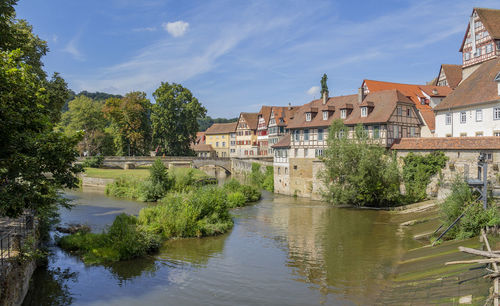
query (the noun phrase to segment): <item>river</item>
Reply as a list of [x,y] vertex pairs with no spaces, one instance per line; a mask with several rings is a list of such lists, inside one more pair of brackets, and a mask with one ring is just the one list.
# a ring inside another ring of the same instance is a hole
[[[55,246],[51,247],[48,265],[36,270],[24,305],[62,305],[66,304],[83,305],[334,305],[373,304],[378,298],[401,255],[410,248],[417,246],[417,242],[399,230],[399,225],[389,212],[359,209],[334,208],[324,203],[264,193],[262,201],[247,207],[233,210],[235,225],[229,233],[221,236],[199,239],[184,239],[167,242],[158,253],[148,257],[104,266],[88,266],[76,257],[68,254]],[[122,212],[136,214],[146,204],[107,197],[100,191],[67,191],[66,196],[73,199],[76,206],[71,210],[62,209],[61,214],[61,223],[87,223],[95,231],[100,231],[112,222],[115,216]]]

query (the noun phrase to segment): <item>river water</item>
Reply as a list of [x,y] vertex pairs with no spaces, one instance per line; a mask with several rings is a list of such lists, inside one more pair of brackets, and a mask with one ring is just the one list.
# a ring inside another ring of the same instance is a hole
[[[337,305],[372,304],[377,301],[401,255],[410,248],[417,246],[415,241],[401,232],[391,213],[383,211],[335,208],[324,203],[264,193],[263,199],[254,205],[233,210],[235,225],[230,232],[222,236],[199,239],[184,239],[167,242],[158,253],[145,258],[103,266],[87,266],[75,257],[52,245],[48,266],[37,269],[24,305],[60,305],[64,304],[87,305]],[[112,222],[116,215],[123,212],[135,214],[146,204],[105,197],[102,192],[87,191],[68,191],[66,196],[74,199],[76,205],[71,211],[61,210],[61,223],[87,223],[95,231],[100,231]]]

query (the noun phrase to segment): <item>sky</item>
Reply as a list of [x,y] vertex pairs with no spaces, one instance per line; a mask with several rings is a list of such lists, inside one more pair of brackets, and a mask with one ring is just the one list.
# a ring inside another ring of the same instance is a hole
[[473,7],[500,8],[499,0],[431,0],[326,1],[314,0],[226,0],[177,1],[159,0],[19,0],[16,10],[18,18],[27,19],[37,35],[48,42],[50,53],[43,59],[47,73],[59,72],[74,91],[100,91],[122,95],[132,91],[145,91],[154,103],[153,93],[162,82],[179,83],[191,90],[212,117],[237,117],[240,112],[258,112],[261,105],[302,105],[319,96],[320,81],[323,73],[327,73],[330,96],[355,94],[363,79],[419,84],[424,84],[437,76],[441,64],[461,64],[461,54],[459,50]]

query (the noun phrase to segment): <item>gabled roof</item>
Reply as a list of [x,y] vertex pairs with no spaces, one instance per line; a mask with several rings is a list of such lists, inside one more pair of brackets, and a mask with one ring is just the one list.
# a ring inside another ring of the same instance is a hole
[[[272,112],[276,121],[277,126],[287,126],[288,123],[295,113],[299,108],[298,106],[290,106],[286,107],[278,106],[273,106],[272,108]],[[283,123],[278,119],[283,119]]]
[[[364,124],[383,123],[388,122],[394,111],[398,103],[405,103],[409,105],[415,105],[412,101],[397,90],[386,90],[384,91],[372,92],[367,95],[361,104],[355,104],[351,114],[344,120],[344,124],[349,125]],[[371,112],[365,117],[361,117],[361,107],[369,105],[370,104],[374,106]]]
[[214,150],[211,145],[207,144],[197,144],[190,147],[196,152],[209,152],[214,151]]
[[[425,123],[431,131],[435,129],[435,115],[430,105],[421,103],[421,98],[426,98],[424,94],[424,88],[428,88],[427,85],[404,84],[380,81],[370,80],[364,80],[363,83],[368,89],[370,93],[385,90],[397,90],[403,95],[410,99],[415,105],[424,119]],[[437,90],[442,93],[449,91],[449,88],[444,86],[435,86],[431,87]]]
[[[471,15],[476,11],[480,20],[490,35],[494,39],[500,39],[500,10],[496,9],[484,8],[473,8]],[[462,52],[470,26],[470,24],[468,24],[461,46],[459,51]]]
[[488,137],[440,137],[418,138],[404,138],[398,139],[392,144],[391,149],[398,150],[489,150],[493,149],[498,150],[500,149],[500,144],[499,137],[492,136]]
[[498,101],[500,98],[498,94],[498,87],[497,83],[494,79],[500,71],[500,59],[496,58],[485,62],[480,65],[468,78],[461,82],[459,86],[446,97],[440,104],[436,106],[434,110],[444,110],[461,107],[492,101]]
[[439,74],[441,74],[441,72],[444,72],[448,85],[451,89],[455,89],[461,81],[462,79],[462,65],[442,64],[440,68],[440,71],[436,80],[435,86],[437,83],[439,78]]
[[291,138],[290,134],[286,134],[281,138],[280,138],[278,142],[275,144],[270,147],[277,149],[275,148],[289,148],[291,145]]
[[[334,119],[339,119],[340,115],[338,111],[334,111],[328,118],[327,120],[323,120],[322,111],[329,111],[329,106],[335,106],[347,104],[356,104],[358,95],[354,95],[331,97],[328,100],[326,104],[323,104],[321,99],[314,100],[298,108],[290,121],[287,126],[289,128],[297,128],[320,127],[328,127]],[[317,108],[318,113],[313,116],[312,117],[311,121],[306,121],[306,113],[312,108]]]
[[255,130],[257,129],[258,121],[258,113],[241,113],[239,118],[243,118],[251,130]]
[[263,117],[262,118],[264,119],[266,128],[269,122],[271,112],[272,108],[272,106],[262,106],[260,111],[258,115]]
[[420,88],[423,92],[431,97],[446,97],[452,90],[452,88],[446,86],[426,85],[419,85]]
[[225,134],[232,133],[236,131],[237,122],[234,122],[230,123],[215,123],[207,129],[205,133],[208,135],[212,134]]

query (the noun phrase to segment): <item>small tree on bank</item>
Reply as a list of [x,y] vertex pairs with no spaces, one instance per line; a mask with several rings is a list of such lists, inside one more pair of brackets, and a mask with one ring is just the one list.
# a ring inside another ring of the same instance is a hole
[[322,196],[328,201],[340,205],[371,206],[379,207],[398,204],[400,200],[400,177],[396,158],[387,153],[386,149],[375,143],[370,139],[362,126],[357,126],[352,133],[352,137],[348,137],[349,128],[345,126],[341,120],[335,120],[330,128],[327,147],[322,158],[326,169],[319,175],[327,189]]

